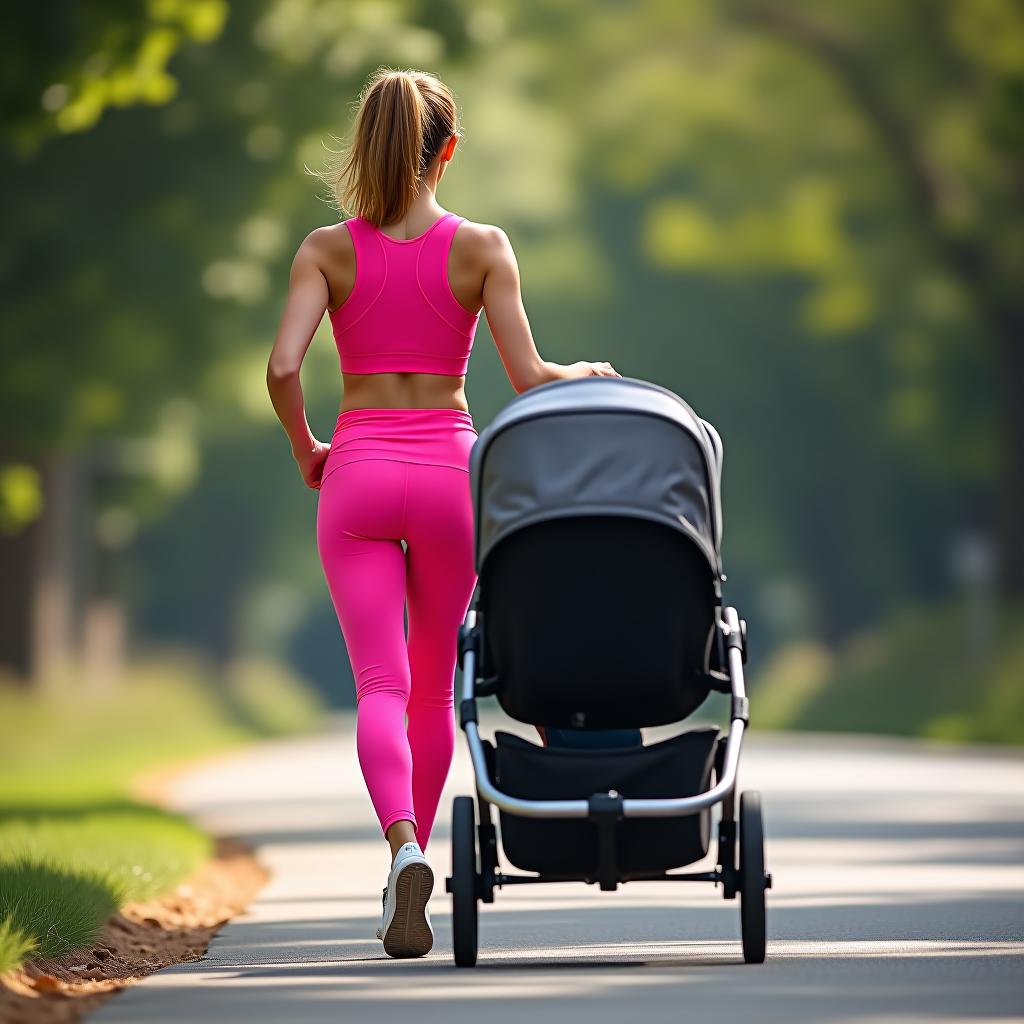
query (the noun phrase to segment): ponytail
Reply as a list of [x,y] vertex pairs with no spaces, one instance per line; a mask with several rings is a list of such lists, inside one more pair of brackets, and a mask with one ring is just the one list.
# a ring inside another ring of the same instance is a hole
[[369,79],[360,96],[351,142],[339,169],[320,176],[331,185],[335,201],[341,212],[360,216],[376,226],[393,223],[403,217],[415,198],[423,175],[440,151],[447,138],[458,133],[456,104],[449,88],[428,72],[379,68]]

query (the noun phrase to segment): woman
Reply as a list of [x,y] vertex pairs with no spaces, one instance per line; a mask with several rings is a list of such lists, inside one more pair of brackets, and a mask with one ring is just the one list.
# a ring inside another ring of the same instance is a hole
[[[343,222],[315,229],[303,240],[292,263],[288,298],[268,366],[268,388],[306,486],[318,490],[317,550],[352,665],[357,697],[356,754],[381,828],[392,852],[379,936],[391,957],[424,956],[434,942],[426,907],[434,877],[424,854],[454,751],[453,689],[458,625],[463,621],[476,583],[468,467],[470,450],[477,436],[464,391],[467,364],[482,307],[513,389],[520,393],[546,381],[583,376],[620,376],[608,362],[556,364],[539,357],[522,303],[516,256],[503,229],[469,221],[440,207],[435,192],[461,137],[451,91],[431,73],[382,68],[372,75],[360,96],[352,144],[340,168],[329,176],[340,208],[355,214]],[[339,350],[344,396],[330,445],[316,440],[306,423],[299,367],[326,309]],[[408,639],[402,619],[408,604]]]

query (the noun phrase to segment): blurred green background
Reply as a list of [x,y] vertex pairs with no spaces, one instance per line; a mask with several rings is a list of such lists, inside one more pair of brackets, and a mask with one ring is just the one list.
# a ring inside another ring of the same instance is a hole
[[[273,730],[279,700],[290,728],[316,719],[318,706],[352,706],[351,675],[315,550],[316,494],[303,487],[265,391],[264,375],[296,246],[312,228],[338,219],[312,169],[321,168],[347,132],[361,84],[379,64],[436,71],[457,93],[465,136],[438,193],[442,206],[506,229],[519,256],[526,305],[542,356],[562,362],[595,358],[675,390],[718,427],[725,441],[725,545],[729,597],[750,621],[754,725],[877,731],[1008,742],[1024,740],[1024,296],[1019,271],[1024,262],[1024,8],[1014,0],[817,1],[643,0],[636,2],[469,0],[169,0],[63,3],[11,6],[2,38],[3,371],[0,375],[0,657],[8,734],[37,729],[36,760],[10,741],[4,757],[39,766],[63,740],[62,717],[126,705],[141,676],[184,694],[200,676],[211,715],[247,736]],[[302,370],[311,426],[329,438],[341,393],[337,354],[325,320]],[[478,430],[514,395],[482,320],[466,386]]]

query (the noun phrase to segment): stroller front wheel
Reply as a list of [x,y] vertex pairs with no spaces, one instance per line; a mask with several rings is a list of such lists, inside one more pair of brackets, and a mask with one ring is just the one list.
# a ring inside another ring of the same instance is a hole
[[740,850],[739,879],[742,943],[745,963],[763,963],[766,956],[766,911],[765,892],[767,885],[764,858],[764,832],[760,793],[755,791],[748,791],[741,794],[739,812],[739,846]]
[[452,895],[452,921],[454,956],[456,967],[474,967],[477,957],[478,935],[478,897],[474,811],[474,803],[471,797],[460,796],[455,798],[453,806],[451,841],[452,857],[452,875],[450,881],[450,891]]

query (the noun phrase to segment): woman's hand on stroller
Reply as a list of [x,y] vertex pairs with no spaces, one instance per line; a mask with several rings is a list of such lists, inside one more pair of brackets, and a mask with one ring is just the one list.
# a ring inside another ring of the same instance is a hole
[[310,489],[320,489],[324,464],[330,451],[330,444],[325,444],[314,439],[312,449],[293,450],[293,455],[297,463],[304,482]]
[[592,376],[590,375],[621,377],[621,376],[608,361],[593,362],[581,361],[571,365],[577,371],[579,376]]

